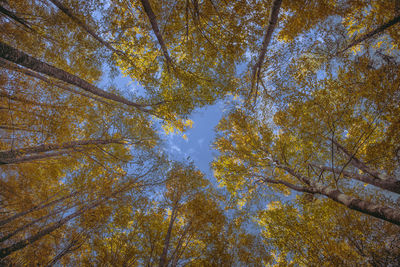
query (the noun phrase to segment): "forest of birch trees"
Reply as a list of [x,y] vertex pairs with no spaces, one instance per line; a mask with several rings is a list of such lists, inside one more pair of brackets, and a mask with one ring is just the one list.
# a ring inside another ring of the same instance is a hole
[[[381,0],[0,0],[0,266],[363,266],[400,266],[400,0]],[[165,139],[173,134],[187,139],[185,133],[197,126],[192,114],[216,105],[223,106],[222,118],[214,128],[215,138],[208,146],[214,157],[203,159],[209,162],[210,172],[201,170],[193,159],[177,160]],[[131,81],[128,86],[121,83],[122,76]]]

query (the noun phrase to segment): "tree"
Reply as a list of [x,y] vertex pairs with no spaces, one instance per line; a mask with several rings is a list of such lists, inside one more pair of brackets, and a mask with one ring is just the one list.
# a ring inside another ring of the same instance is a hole
[[[108,230],[90,240],[90,247],[84,262],[89,266],[92,262],[109,265],[144,265],[177,266],[184,264],[213,265],[236,264],[249,264],[262,265],[262,259],[266,259],[266,252],[256,246],[261,245],[254,236],[246,232],[242,226],[231,221],[224,214],[220,206],[222,196],[213,190],[208,182],[199,171],[192,166],[186,166],[180,163],[174,163],[166,175],[165,183],[161,187],[162,194],[153,199],[142,199],[142,201],[132,201],[130,205],[126,206],[117,212],[108,226]],[[90,257],[90,250],[95,251]]]
[[[167,266],[190,265],[231,265],[250,266],[304,264],[377,265],[398,261],[397,239],[400,211],[394,200],[400,192],[399,171],[399,74],[399,1],[293,1],[149,0],[131,1],[59,0],[39,1],[22,0],[0,2],[0,169],[0,253],[4,265],[152,265]],[[165,133],[181,132],[191,127],[190,115],[195,109],[221,101],[233,104],[217,127],[218,136],[214,146],[220,151],[213,163],[215,176],[223,188],[217,189],[192,163],[170,163],[160,136],[161,126]],[[121,75],[129,76],[133,86],[121,87],[114,78]],[[386,246],[377,247],[380,235]]]
[[[339,55],[330,49],[336,46],[336,52],[346,42],[345,29],[339,25],[334,29],[328,24],[318,24],[319,20],[315,20],[313,29],[303,28],[294,35],[301,34],[302,39],[283,38],[283,42],[272,49],[282,50],[272,57],[268,64],[269,88],[264,86],[260,94],[262,98],[256,113],[240,109],[234,110],[223,119],[217,129],[220,133],[214,146],[222,153],[214,163],[216,175],[235,195],[241,193],[246,198],[254,188],[258,188],[258,183],[269,185],[271,189],[286,193],[288,189],[302,193],[322,195],[350,208],[399,225],[400,211],[389,203],[378,203],[375,199],[359,189],[360,181],[397,194],[399,180],[397,176],[398,168],[396,141],[398,137],[392,130],[397,127],[396,118],[398,86],[398,76],[395,70],[398,63],[395,58],[375,47],[375,51],[366,50],[354,56],[347,54]],[[340,14],[346,23],[354,14],[347,7],[335,10],[327,15]],[[369,18],[384,6],[377,4],[365,16]],[[315,30],[319,31],[321,41],[303,42],[316,34]],[[287,34],[287,25],[277,35]],[[291,53],[291,59],[285,63],[287,52]],[[389,27],[387,33],[395,39],[398,36],[392,34]],[[339,23],[328,19],[324,14],[324,19],[331,23]],[[390,39],[385,45],[394,46]],[[359,9],[371,7],[360,4]]]
[[399,261],[399,243],[397,227],[366,216],[360,216],[355,212],[348,210],[342,206],[331,201],[319,199],[313,199],[298,196],[294,203],[271,202],[266,209],[258,214],[259,222],[263,228],[262,233],[265,243],[274,254],[275,265],[338,265],[346,265],[362,264],[368,266],[395,264]]

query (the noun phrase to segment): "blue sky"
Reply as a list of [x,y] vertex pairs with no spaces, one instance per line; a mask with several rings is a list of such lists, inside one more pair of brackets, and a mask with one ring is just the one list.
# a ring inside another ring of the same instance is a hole
[[[187,139],[182,138],[182,134],[171,134],[165,135],[164,131],[160,128],[160,135],[164,140],[166,150],[170,156],[170,160],[175,160],[183,162],[193,161],[196,167],[202,171],[210,180],[211,182],[215,183],[216,181],[212,173],[210,164],[216,152],[211,148],[215,137],[215,133],[214,129],[222,117],[225,104],[222,100],[213,105],[197,109],[190,115],[190,118],[193,122],[193,127],[185,132]],[[132,81],[129,77],[125,77],[121,74],[113,80],[117,88],[131,90],[141,90],[140,86],[136,83]],[[100,85],[107,85],[107,78],[106,76]]]
[[182,138],[182,134],[171,134],[164,136],[166,148],[169,153],[172,160],[183,161],[188,159],[193,161],[198,168],[213,182],[215,182],[210,168],[210,164],[213,158],[213,156],[216,152],[212,150],[212,143],[215,137],[215,133],[214,129],[223,115],[223,104],[222,102],[199,109],[192,114],[190,118],[193,122],[193,127],[185,132],[187,139]]

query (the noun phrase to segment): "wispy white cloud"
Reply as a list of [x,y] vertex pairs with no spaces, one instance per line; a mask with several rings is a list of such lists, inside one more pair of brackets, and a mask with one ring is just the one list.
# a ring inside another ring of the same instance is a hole
[[173,151],[177,151],[178,153],[182,153],[182,150],[177,146],[173,144],[170,146],[170,150]]
[[202,139],[197,140],[198,145],[201,147],[202,147],[204,142],[204,138],[200,138]]

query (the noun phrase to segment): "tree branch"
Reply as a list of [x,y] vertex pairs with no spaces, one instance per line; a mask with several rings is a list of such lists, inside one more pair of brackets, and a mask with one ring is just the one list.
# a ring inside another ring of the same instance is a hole
[[400,17],[398,14],[396,17],[387,22],[382,25],[381,25],[374,30],[371,31],[363,35],[352,42],[342,50],[338,53],[342,53],[346,51],[352,47],[380,33],[392,26],[400,22]]
[[81,20],[76,16],[73,13],[69,8],[63,5],[60,1],[56,0],[48,0],[50,1],[56,6],[65,14],[69,17],[77,24],[82,28],[94,38],[110,50],[115,53],[119,55],[123,55],[124,53],[112,47],[111,44],[103,39],[92,30]]

